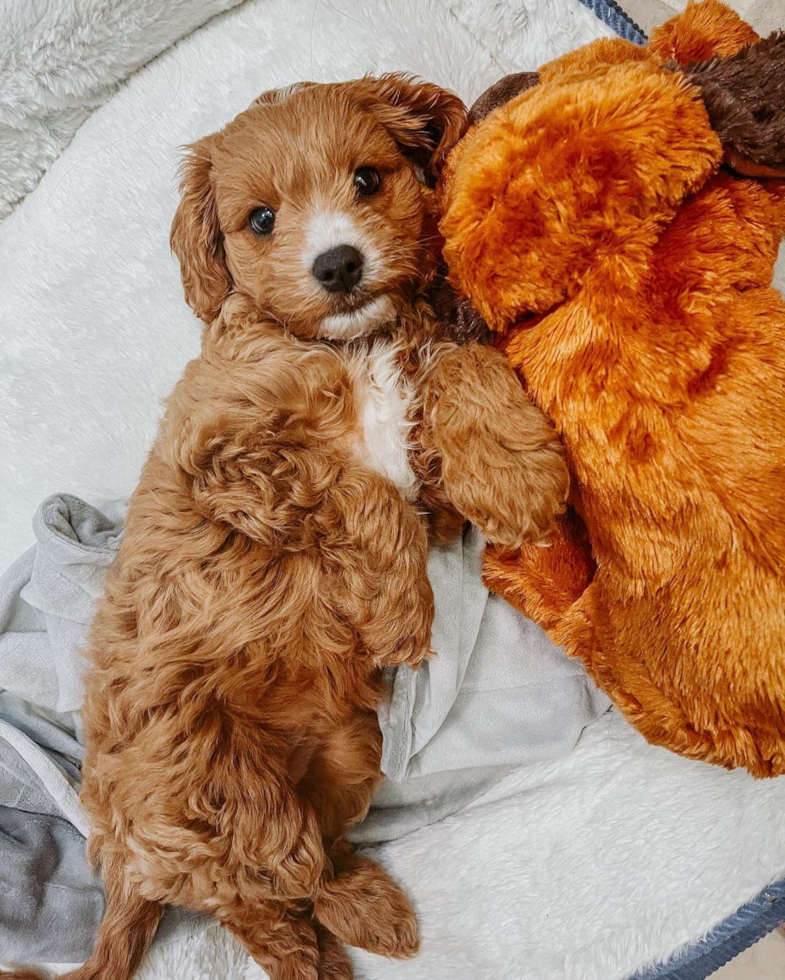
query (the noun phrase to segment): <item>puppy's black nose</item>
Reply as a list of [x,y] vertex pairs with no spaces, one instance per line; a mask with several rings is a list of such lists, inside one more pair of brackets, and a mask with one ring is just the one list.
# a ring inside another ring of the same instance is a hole
[[312,267],[312,272],[314,276],[328,292],[338,292],[349,293],[362,277],[363,271],[363,255],[355,248],[348,245],[340,245],[323,253],[316,258]]

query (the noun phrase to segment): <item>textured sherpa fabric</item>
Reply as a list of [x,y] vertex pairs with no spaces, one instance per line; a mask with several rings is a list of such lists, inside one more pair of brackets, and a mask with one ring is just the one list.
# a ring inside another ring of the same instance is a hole
[[214,15],[237,5],[242,0],[0,0],[0,221],[38,183],[39,179],[70,142],[78,127],[98,105],[103,104],[116,87],[134,71]]
[[767,888],[712,930],[699,942],[686,947],[669,960],[638,973],[630,980],[703,980],[762,938],[785,921],[785,878]]

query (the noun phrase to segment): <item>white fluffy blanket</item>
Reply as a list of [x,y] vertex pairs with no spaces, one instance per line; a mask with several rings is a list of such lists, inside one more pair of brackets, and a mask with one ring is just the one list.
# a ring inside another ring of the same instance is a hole
[[[567,760],[521,768],[460,814],[372,851],[406,887],[417,907],[424,943],[418,958],[402,964],[359,952],[355,959],[358,980],[623,980],[640,968],[697,939],[785,871],[785,782],[756,782],[742,772],[731,773],[684,759],[650,746],[613,711],[589,729]],[[211,924],[173,942],[162,941],[147,959],[136,980],[261,980],[264,976],[223,929]]]
[[[93,500],[128,496],[157,423],[158,405],[198,346],[198,324],[184,305],[176,265],[168,252],[167,229],[176,201],[177,146],[222,125],[263,89],[305,78],[328,80],[388,69],[409,69],[452,87],[469,100],[506,71],[531,67],[607,31],[578,0],[249,0],[181,42],[135,76],[86,121],[33,193],[0,226],[0,482],[0,564],[6,564],[31,542],[30,521],[37,503],[52,491],[69,491]],[[591,728],[568,760],[519,769],[482,800],[454,817],[378,849],[378,855],[405,884],[418,906],[424,939],[422,955],[410,963],[391,963],[361,954],[357,957],[358,977],[369,980],[618,980],[699,936],[785,871],[785,780],[765,783],[681,759],[647,745],[614,714]],[[158,947],[141,971],[140,980],[250,980],[261,975],[225,934],[208,925],[187,941]]]
[[0,201],[0,221],[32,189],[70,141],[79,126],[97,106],[103,104],[120,81],[214,15],[238,4],[242,0],[0,0]]

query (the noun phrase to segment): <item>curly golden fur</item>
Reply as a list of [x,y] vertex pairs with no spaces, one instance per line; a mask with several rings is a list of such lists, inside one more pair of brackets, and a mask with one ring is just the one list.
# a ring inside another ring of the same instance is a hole
[[[124,539],[93,627],[85,712],[87,751],[82,798],[93,822],[90,849],[107,882],[108,907],[95,954],[70,980],[127,980],[153,936],[165,903],[212,914],[236,935],[274,980],[345,980],[353,975],[342,942],[390,956],[412,956],[418,948],[417,919],[405,895],[377,864],[354,853],[342,833],[365,814],[380,776],[381,737],[376,718],[384,667],[420,664],[429,654],[434,602],[426,573],[428,538],[455,535],[469,516],[495,540],[510,544],[545,536],[567,495],[567,470],[552,429],[528,400],[501,353],[475,344],[460,348],[444,339],[429,299],[440,252],[428,182],[465,126],[465,111],[456,96],[400,75],[335,85],[304,85],[266,95],[222,131],[191,147],[172,233],[188,301],[206,323],[202,348],[169,399],[164,422],[131,502]],[[328,292],[311,274],[312,238],[326,235],[349,234],[366,249],[366,273],[351,293]],[[359,198],[352,175],[371,165],[382,177],[377,193]],[[260,236],[249,227],[249,215],[263,205],[275,211],[274,233]]]

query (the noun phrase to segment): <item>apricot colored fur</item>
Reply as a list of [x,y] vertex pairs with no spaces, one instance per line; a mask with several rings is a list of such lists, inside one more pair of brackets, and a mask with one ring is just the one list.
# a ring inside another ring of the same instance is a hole
[[785,773],[785,306],[770,282],[785,223],[783,182],[741,179],[722,168],[723,145],[711,126],[699,87],[667,61],[731,56],[757,36],[726,7],[710,0],[694,5],[655,34],[648,53],[620,40],[598,42],[540,69],[540,83],[501,107],[471,129],[449,158],[441,229],[453,280],[497,333],[497,341],[563,439],[574,479],[576,509],[584,520],[597,570],[593,573],[577,515],[563,520],[551,554],[535,547],[489,553],[486,569],[489,585],[543,624],[571,655],[579,657],[625,715],[650,740],[687,756],[768,776]]
[[[94,955],[69,980],[128,980],[153,937],[165,903],[213,915],[231,930],[274,980],[350,980],[352,968],[342,942],[390,956],[411,957],[418,949],[417,921],[407,897],[378,864],[354,853],[342,834],[365,814],[380,778],[381,735],[376,718],[384,667],[420,664],[429,654],[434,601],[426,572],[428,539],[456,535],[469,515],[495,540],[512,545],[545,537],[567,494],[568,476],[559,441],[500,353],[489,347],[450,344],[430,302],[439,253],[431,191],[417,178],[416,165],[433,172],[463,130],[466,110],[451,93],[398,75],[337,85],[303,85],[290,94],[269,93],[225,129],[191,148],[172,234],[189,303],[205,321],[202,348],[169,398],[165,418],[130,504],[124,537],[93,627],[84,714],[87,744],[82,800],[91,818],[90,855],[100,864],[107,887],[107,910]],[[352,299],[325,292],[302,265],[307,219],[313,210],[344,211],[381,256],[369,285],[394,304],[394,319],[350,344],[318,339],[318,324]],[[379,339],[395,343],[399,368],[414,393],[408,455],[421,489],[414,501],[367,462],[356,373]],[[276,206],[275,235],[258,239],[248,227],[248,215],[262,203]],[[384,173],[381,190],[359,200],[351,178],[365,164]],[[517,419],[513,441],[505,434],[511,418]]]

